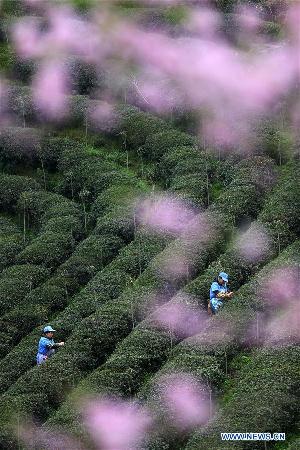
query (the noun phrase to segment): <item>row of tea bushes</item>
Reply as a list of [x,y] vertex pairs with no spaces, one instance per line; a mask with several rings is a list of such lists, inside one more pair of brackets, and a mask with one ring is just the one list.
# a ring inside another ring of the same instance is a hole
[[[157,264],[157,269],[161,272],[162,263],[166,258],[174,257],[174,253],[183,254],[190,257],[191,261],[195,266],[195,272],[201,272],[206,266],[208,261],[215,259],[222,249],[222,242],[224,242],[224,236],[229,228],[226,224],[226,216],[223,216],[215,214],[207,213],[208,222],[212,222],[220,226],[219,230],[215,230],[208,242],[203,242],[203,236],[201,242],[201,233],[197,236],[194,235],[190,241],[185,237],[182,241],[179,239],[170,245],[163,254],[158,256],[152,265]],[[144,360],[146,354],[139,354],[139,348],[143,351],[146,344],[143,341],[146,332],[159,342],[160,342],[161,354],[156,350],[157,354],[152,357],[155,359],[154,367],[157,367],[158,361],[163,361],[170,348],[169,337],[164,333],[155,332],[153,329],[144,330],[142,326],[142,330],[139,328],[124,341],[125,342],[120,344],[120,349],[117,353],[116,359],[123,362],[123,377],[119,378],[120,385],[125,389],[125,385],[129,390],[128,384],[132,383],[131,376],[126,377],[126,370],[128,359],[128,352],[124,350],[127,345],[127,339],[130,343],[132,337],[134,344],[133,348],[139,342],[138,350],[134,350],[129,344],[128,348],[132,351],[136,372],[132,367],[128,367],[128,373],[134,373],[133,379],[137,384],[139,379],[138,374],[138,370],[140,370],[139,376],[144,376]],[[72,416],[72,408],[67,404],[66,408],[62,408],[62,411],[58,413],[58,417],[52,420],[62,422],[63,418]],[[97,372],[102,380],[102,366],[88,378],[97,377]],[[100,336],[101,339],[97,348],[104,347],[103,341],[107,334],[102,332]],[[141,313],[142,302],[140,299],[139,310],[140,318],[147,313],[147,308]],[[142,276],[142,280],[153,267],[148,268]],[[151,366],[152,358],[148,354],[148,366]],[[236,270],[241,272],[239,260],[236,265]],[[158,278],[154,271],[151,276],[150,280]],[[122,358],[122,352],[126,352],[127,358]],[[110,370],[110,377],[114,376],[114,370]],[[87,386],[89,381],[83,381],[83,386]],[[185,276],[185,280],[181,280],[182,284],[186,284],[187,280]],[[119,385],[115,380],[115,386],[116,390]],[[146,279],[146,287],[151,286]],[[105,364],[103,371],[107,372]],[[97,319],[96,323],[99,327],[99,322]],[[159,276],[165,276],[162,272]],[[130,358],[128,362],[133,362]],[[133,390],[132,384],[130,389]],[[176,285],[176,288],[181,287]],[[113,353],[112,358],[115,358]],[[231,222],[231,216],[229,221]],[[95,330],[97,334],[99,333]]]
[[[139,245],[133,241],[120,256],[124,261],[124,266],[122,271],[120,261],[115,260],[117,265],[115,269],[113,268],[114,262],[100,273],[83,289],[69,306],[53,323],[56,328],[62,331],[62,338],[74,331],[72,337],[68,341],[66,345],[47,365],[47,379],[51,380],[54,373],[55,383],[47,383],[49,388],[44,391],[44,401],[51,407],[55,407],[75,381],[78,376],[82,376],[91,364],[95,365],[95,358],[101,358],[101,354],[97,354],[99,349],[104,352],[111,351],[110,345],[115,345],[116,331],[111,330],[111,326],[124,328],[124,320],[127,325],[125,330],[132,329],[132,314],[126,309],[121,315],[122,307],[133,289],[132,262],[134,258],[139,261],[138,247],[147,245],[147,234],[142,233],[136,241],[140,240]],[[22,375],[29,362],[33,359],[38,338],[38,332],[35,332],[35,336],[27,337],[18,347],[18,352],[14,349],[3,364],[3,370],[8,370],[12,377]],[[28,376],[26,400],[22,393],[18,398],[24,398],[27,412],[31,411],[29,404],[31,396],[29,392],[40,378],[44,378],[44,366],[29,371]],[[148,261],[166,245],[166,237],[159,238],[148,235]],[[99,322],[95,319],[85,321],[79,325],[80,320],[97,308],[101,311]],[[6,398],[19,384],[19,389],[22,390],[24,375],[7,393],[2,399],[4,403]],[[97,343],[104,329],[106,335],[105,346],[99,348]],[[117,297],[127,287],[128,293],[123,295],[123,302],[109,299]],[[1,386],[7,383],[7,376],[1,376]],[[136,286],[135,293],[140,292],[140,288]],[[18,366],[19,373],[15,374]],[[40,402],[41,412],[43,407]]]
[[[170,237],[149,236],[142,233],[137,235],[135,240],[119,256],[116,260],[97,274],[79,294],[72,299],[69,305],[57,318],[57,322],[56,327],[61,330],[65,339],[82,319],[90,314],[100,305],[111,298],[116,298],[127,285],[131,283],[134,267],[136,267],[137,274],[140,274],[146,264],[147,265],[156,252],[160,252],[169,240]],[[30,368],[34,359],[36,341],[39,330],[33,333],[33,338],[29,337],[24,339],[3,361],[1,365],[1,370],[5,374],[8,368],[10,375],[10,380],[8,380],[6,375],[1,377],[0,388],[2,392],[22,374],[25,370]],[[114,233],[117,227],[112,227],[112,233],[111,238],[117,238]],[[153,239],[153,244],[147,245],[150,238],[150,244]],[[56,290],[53,294],[55,302]],[[106,230],[109,231],[109,225]]]
[[[299,211],[300,201],[294,197],[297,190],[297,181],[291,182],[294,178],[292,172],[284,172],[276,188],[268,198],[260,215],[258,225],[263,224],[272,236],[272,227],[276,227],[277,221],[280,217],[288,227],[284,242],[290,244],[293,240],[293,234],[291,228],[298,222],[299,227]],[[198,360],[203,360],[202,370],[204,374],[211,374],[211,367],[216,369],[216,373],[212,372],[210,383],[220,385],[220,381],[224,380],[226,374],[228,358],[232,357],[239,349],[234,339],[225,338],[223,345],[214,346],[214,340],[212,335],[212,344],[206,344],[208,335],[203,336],[204,344],[199,339],[196,345],[192,345],[187,357],[182,357],[186,350],[182,351],[179,345],[179,357],[175,355],[175,363],[170,362],[173,371],[189,370],[189,366],[196,367]],[[198,297],[202,303],[206,303],[207,291],[211,281],[218,271],[226,267],[226,271],[230,274],[232,279],[238,282],[240,277],[249,278],[258,268],[261,264],[268,261],[277,251],[277,240],[273,238],[270,242],[270,248],[268,254],[262,254],[262,258],[253,266],[238,258],[234,251],[230,250],[221,257],[217,265],[211,272],[208,270],[208,277],[204,274],[189,284],[186,289],[188,293]],[[247,312],[247,308],[261,308],[255,299],[258,295],[258,280],[262,282],[267,276],[263,269],[258,276],[254,278],[239,291],[238,297],[228,303],[225,310],[217,315],[231,323],[235,318],[235,332],[240,336],[247,326],[247,322],[252,319],[251,310]],[[287,215],[283,215],[284,203],[276,209],[270,207],[276,198],[280,198],[280,192],[285,192],[285,201],[289,204],[293,201],[294,208],[285,210]],[[300,245],[295,244],[277,260],[277,265],[287,261],[289,256],[295,258]],[[158,448],[163,444],[168,445],[162,437],[153,440],[150,448]],[[271,271],[275,263],[271,263],[267,268],[267,274]],[[157,376],[164,375],[166,371],[165,366]],[[185,359],[189,362],[185,369],[182,363]],[[209,365],[205,365],[205,358],[209,355],[208,361]],[[248,232],[251,239],[251,227]],[[251,304],[248,302],[252,296]],[[242,310],[246,307],[246,312]],[[235,289],[236,285],[231,286]]]
[[[27,286],[32,286],[30,273],[27,274],[26,267],[40,266],[41,271],[43,266],[51,269],[63,261],[64,258],[72,251],[74,244],[72,233],[74,226],[74,221],[78,231],[81,227],[79,210],[74,203],[58,195],[34,189],[39,187],[32,181],[33,189],[26,191],[31,185],[31,180],[25,177],[11,176],[2,175],[1,188],[7,187],[9,195],[2,204],[5,209],[19,211],[23,214],[24,220],[23,238],[26,238],[26,230],[29,220],[35,224],[39,230],[44,225],[49,224],[50,219],[56,220],[60,217],[57,213],[60,207],[60,215],[66,219],[66,222],[69,226],[62,233],[44,230],[25,247],[19,253],[14,256],[14,263],[17,264],[9,269],[11,274],[13,270],[18,274],[21,267],[24,273],[18,276],[21,282],[13,282],[7,271],[2,272],[2,290],[3,294],[2,307],[2,314],[6,313],[12,308],[18,307],[24,300],[25,295],[33,288]],[[68,207],[72,212],[72,216],[66,216],[66,211]],[[51,214],[51,208],[54,208],[54,214]]]
[[295,343],[285,345],[261,348],[254,351],[251,356],[250,360],[241,370],[233,382],[228,402],[219,412],[217,420],[204,430],[196,433],[188,442],[186,449],[191,450],[205,450],[209,448],[221,448],[225,450],[230,449],[265,449],[264,443],[260,441],[248,442],[220,442],[220,432],[240,432],[240,430],[257,430],[270,433],[295,431],[292,425],[299,414],[299,393],[300,377],[298,364],[300,355],[300,347]]
[[[26,297],[22,305],[12,310],[2,318],[2,346],[1,353],[2,357],[28,332],[35,326],[48,320],[54,312],[65,307],[72,295],[92,278],[95,273],[109,263],[117,253],[133,236],[134,231],[133,220],[128,220],[127,236],[123,237],[124,217],[133,217],[131,204],[125,205],[115,208],[110,205],[111,197],[111,192],[115,186],[112,186],[109,190],[102,192],[101,197],[105,204],[98,213],[105,225],[77,246],[71,256],[58,268],[53,276],[45,284],[34,290]],[[78,205],[56,194],[40,191],[35,193],[26,193],[26,202],[24,206],[19,200],[19,209],[25,206],[26,214],[43,232],[40,237],[34,240],[19,256],[20,260],[33,259],[33,255],[41,263],[48,265],[53,262],[53,258],[59,256],[58,252],[65,250],[61,242],[56,245],[57,229],[61,233],[61,237],[68,242],[71,227],[73,236],[77,239],[82,236],[82,225],[75,216],[78,211]],[[67,164],[82,162],[88,159],[86,149],[75,141],[59,138],[49,138],[44,150],[50,153],[54,149],[53,163],[57,158],[62,172],[68,169]],[[137,180],[132,177],[131,187],[127,179],[126,190],[128,195],[131,189],[131,198],[139,192]],[[97,167],[100,175],[105,175],[101,167]],[[83,189],[83,185],[78,184],[78,190]],[[118,179],[111,182],[118,183]],[[43,255],[46,249],[46,257]],[[110,171],[112,166],[108,166]]]
[[2,128],[0,134],[0,159],[3,166],[11,172],[18,166],[33,168],[39,167],[45,170],[53,171],[56,170],[59,157],[65,150],[69,148],[80,152],[84,151],[84,145],[75,140],[64,137],[57,137],[49,135],[43,135],[40,129],[36,128],[22,127],[10,127],[6,128]]
[[41,190],[40,185],[36,181],[31,178],[23,176],[13,175],[0,174],[0,210],[6,212],[11,212],[16,213],[17,209],[18,200],[23,192],[36,191]]
[[[105,199],[101,193],[99,197],[99,202],[97,211],[96,216],[98,216],[103,207],[107,207],[110,203],[111,197],[115,202],[116,198],[117,189],[111,189],[112,191],[112,195],[109,199]],[[106,230],[110,231],[114,231],[113,228],[115,229],[117,223],[115,221],[115,223],[114,227],[111,227],[111,225],[110,220],[102,219],[100,218],[101,223],[100,221],[101,226],[98,227],[98,232],[96,229],[96,232],[101,233]],[[132,232],[132,226],[130,224],[129,228],[131,234]],[[140,267],[141,262],[140,261],[140,256],[138,264]],[[128,229],[126,225],[126,230]],[[140,247],[139,249],[139,254],[140,252]],[[116,227],[119,228],[119,225]],[[54,293],[54,296],[56,299],[55,295]],[[115,188],[114,185],[113,188]],[[31,342],[30,339],[29,342]],[[121,225],[122,227],[122,222]]]
[[15,258],[17,254],[21,251],[25,244],[23,236],[21,231],[17,225],[8,217],[0,215],[0,272],[6,267],[15,263]]
[[[239,351],[241,338],[243,340],[251,322],[255,317],[255,312],[249,305],[250,298],[254,306],[261,294],[260,289],[267,277],[272,273],[274,269],[283,265],[295,264],[299,250],[299,240],[285,250],[279,257],[271,262],[240,288],[233,300],[226,306],[226,310],[220,311],[218,315],[212,319],[206,328],[196,336],[186,339],[174,348],[165,365],[157,372],[153,378],[147,381],[137,396],[147,401],[147,405],[153,409],[158,415],[158,422],[165,423],[161,430],[164,434],[153,436],[147,444],[146,448],[156,449],[163,448],[171,448],[174,442],[182,439],[174,428],[170,434],[170,420],[162,402],[157,383],[165,377],[177,373],[185,373],[193,376],[215,393],[220,389],[227,375],[229,359]],[[204,446],[200,448],[219,448],[216,442],[214,446],[207,442]],[[224,322],[230,325],[231,332],[223,329]],[[202,440],[198,438],[197,445]],[[220,432],[217,436],[219,440]],[[241,429],[250,429],[246,427]],[[186,434],[183,439],[186,439]]]
[[[26,296],[25,300],[22,305],[4,316],[0,322],[2,330],[2,341],[3,345],[1,353],[1,358],[25,335],[39,324],[49,320],[52,314],[64,308],[71,298],[80,288],[88,283],[97,272],[101,270],[113,260],[121,248],[127,244],[127,240],[123,238],[123,218],[126,212],[132,215],[132,208],[124,206],[122,211],[118,208],[113,209],[112,207],[102,209],[103,218],[106,218],[107,227],[100,232],[92,234],[80,243],[79,243],[70,257],[58,267],[52,278]],[[112,188],[110,188],[107,193],[109,198],[111,193]],[[109,215],[105,215],[106,209],[109,209]],[[102,194],[102,198],[105,198],[106,190]],[[118,221],[121,222],[121,226],[117,227]],[[133,234],[133,224],[130,225],[132,229],[131,234]],[[133,192],[137,193],[135,187]]]
[[81,212],[78,206],[73,202],[60,195],[45,191],[26,191],[21,194],[17,207],[20,213],[24,215],[24,219],[28,222],[27,226],[32,225],[41,230],[40,234],[17,256],[17,262],[24,264],[32,262],[36,264],[40,264],[53,269],[63,262],[66,257],[71,254],[75,246],[75,240],[81,239],[84,233]]
[[33,289],[46,279],[49,275],[49,270],[43,267],[31,264],[24,265],[14,265],[3,270],[0,275],[0,294],[1,314],[3,314],[10,309],[21,303],[26,295]]

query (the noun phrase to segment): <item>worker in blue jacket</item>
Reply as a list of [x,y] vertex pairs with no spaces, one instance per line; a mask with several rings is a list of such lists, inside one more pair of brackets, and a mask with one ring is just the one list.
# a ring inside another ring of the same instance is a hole
[[216,314],[219,308],[223,306],[223,301],[232,298],[233,292],[229,291],[228,286],[228,282],[229,278],[228,274],[224,272],[220,272],[218,276],[215,281],[211,284],[210,291],[210,300],[208,306],[208,312],[211,316],[211,314]]
[[45,326],[43,330],[43,336],[40,338],[38,346],[37,361],[37,365],[39,365],[43,363],[44,362],[55,353],[55,349],[64,345],[64,342],[55,343],[53,339],[53,333],[57,330],[55,330],[50,326]]

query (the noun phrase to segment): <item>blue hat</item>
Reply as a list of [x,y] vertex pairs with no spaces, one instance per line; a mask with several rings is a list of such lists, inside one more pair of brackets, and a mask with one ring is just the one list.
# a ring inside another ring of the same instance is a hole
[[50,332],[54,332],[57,331],[50,326],[45,326],[47,327],[44,327],[43,332],[45,333]]
[[229,278],[228,274],[227,274],[224,272],[220,272],[219,274],[219,278],[221,278],[226,282],[228,282],[228,278]]

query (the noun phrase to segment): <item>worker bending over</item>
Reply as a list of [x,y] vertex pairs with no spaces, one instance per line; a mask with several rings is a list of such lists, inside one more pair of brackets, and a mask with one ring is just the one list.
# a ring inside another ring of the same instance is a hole
[[38,346],[37,361],[37,365],[39,365],[43,363],[44,362],[55,353],[55,349],[59,347],[64,345],[64,342],[55,343],[53,339],[53,333],[57,330],[55,330],[50,326],[46,326],[43,330],[43,336],[40,338]]
[[223,301],[232,298],[234,292],[230,292],[227,285],[229,276],[224,272],[220,272],[218,276],[215,281],[211,284],[210,293],[210,300],[208,306],[208,311],[209,315],[216,314],[219,308],[223,306]]

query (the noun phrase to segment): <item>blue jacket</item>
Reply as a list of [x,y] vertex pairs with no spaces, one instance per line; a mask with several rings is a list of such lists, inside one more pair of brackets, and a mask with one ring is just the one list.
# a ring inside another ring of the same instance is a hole
[[226,284],[225,282],[223,286],[216,281],[214,281],[211,286],[210,291],[210,302],[213,312],[215,312],[223,305],[223,301],[215,296],[219,293],[224,293],[228,292],[227,282]]
[[51,353],[51,350],[57,346],[54,342],[54,340],[43,336],[43,337],[40,338],[38,346],[38,353],[47,356]]

